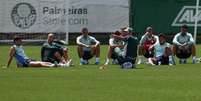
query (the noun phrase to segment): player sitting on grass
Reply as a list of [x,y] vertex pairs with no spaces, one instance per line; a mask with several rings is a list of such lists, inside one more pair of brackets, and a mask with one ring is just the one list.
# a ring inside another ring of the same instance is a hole
[[70,58],[69,60],[68,52],[65,42],[61,41],[55,41],[54,38],[55,40],[54,34],[50,33],[51,34],[48,34],[47,42],[43,44],[43,46],[41,50],[41,55],[42,61],[47,62],[56,63],[54,62],[61,63],[66,63],[72,60]]
[[[154,50],[149,50],[150,47],[155,44],[158,43],[158,36],[154,35],[154,33],[152,27],[147,27],[146,32],[142,37],[140,41],[139,47],[138,50],[138,56],[139,54],[138,59],[138,63],[136,64],[140,64],[147,60],[147,58],[153,57],[154,55]],[[146,60],[144,58],[145,56]]]
[[78,37],[77,38],[76,42],[78,46],[77,49],[80,60],[80,65],[85,65],[89,63],[89,61],[88,60],[92,58],[95,54],[96,57],[96,61],[95,63],[97,66],[100,62],[99,63],[100,51],[100,42],[98,41],[93,37],[89,35],[88,34],[88,30],[87,28],[83,28],[82,31],[82,35]]
[[54,67],[58,66],[67,67],[70,65],[68,64],[55,64],[48,62],[37,61],[33,60],[26,56],[26,55],[23,48],[22,43],[22,39],[20,37],[16,36],[14,39],[14,44],[10,49],[9,55],[9,59],[7,65],[8,68],[9,66],[12,61],[13,57],[15,57],[17,63],[17,67]]
[[180,32],[174,36],[173,43],[174,44],[173,47],[173,51],[174,55],[176,55],[180,60],[178,61],[182,64],[185,64],[187,62],[187,58],[189,58],[192,54],[192,62],[195,63],[196,63],[196,49],[194,40],[191,34],[192,33],[188,33],[188,27],[187,25],[183,25],[182,27],[181,25],[181,32]]
[[170,44],[166,42],[166,36],[164,34],[160,34],[159,37],[159,43],[155,44],[149,48],[152,50],[153,48],[155,52],[155,56],[153,58],[149,58],[148,61],[151,65],[172,65],[174,64],[174,60],[173,59],[171,46]]
[[[105,64],[106,65],[110,64],[109,63],[109,60],[112,59],[113,59],[112,62],[113,64],[117,64],[118,63],[117,58],[117,54],[114,50],[117,48],[123,49],[124,47],[124,41],[117,39],[115,39],[115,38],[111,36],[111,38],[109,40],[109,44],[107,58]],[[122,34],[118,31],[117,31],[113,34],[116,35],[120,35]]]
[[[127,27],[125,28],[124,28],[121,35],[117,35],[113,34],[113,36],[114,38],[119,40],[123,40],[125,43],[124,49],[119,48],[115,48],[114,50],[117,54],[117,58],[119,63],[119,66],[120,64],[122,68],[130,69],[131,68],[135,68],[135,62],[137,55],[138,41],[137,37],[132,36],[131,30],[132,30],[131,28]],[[106,65],[104,65],[99,68],[102,69],[106,68]]]

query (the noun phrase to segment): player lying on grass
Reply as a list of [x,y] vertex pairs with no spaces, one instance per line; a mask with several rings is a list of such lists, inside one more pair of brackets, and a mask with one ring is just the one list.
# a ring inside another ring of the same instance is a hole
[[83,28],[82,31],[82,35],[77,37],[76,42],[78,46],[77,47],[78,54],[80,59],[80,65],[85,65],[89,63],[89,59],[90,59],[94,56],[96,56],[96,60],[95,64],[97,65],[101,62],[99,62],[100,52],[100,42],[93,37],[89,35],[88,30],[87,28]]
[[[131,30],[132,30],[131,28],[127,27],[125,28],[124,28],[121,34],[122,35],[117,35],[113,34],[113,37],[116,39],[124,41],[125,43],[124,49],[122,49],[118,47],[113,50],[116,52],[117,56],[117,58],[119,65],[121,65],[122,68],[135,68],[135,61],[137,56],[137,52],[138,44],[139,43],[137,37],[132,36]],[[107,65],[104,65],[99,68],[102,69],[106,68]]]
[[159,43],[155,44],[148,49],[152,49],[151,50],[153,49],[155,52],[155,56],[153,58],[149,58],[148,61],[151,65],[171,65],[175,64],[174,61],[172,54],[171,44],[170,46],[170,44],[166,42],[166,36],[164,34],[160,34],[159,37]]
[[[117,58],[117,53],[115,51],[116,48],[120,48],[122,50],[124,47],[124,41],[117,39],[115,39],[115,38],[111,36],[110,40],[109,38],[109,43],[107,56],[106,60],[105,65],[108,65],[111,58],[112,60],[112,64],[117,64],[118,63]],[[120,35],[122,34],[118,31],[117,31],[113,34],[116,35]]]
[[173,42],[174,46],[173,44],[173,51],[174,55],[176,55],[180,60],[178,61],[182,64],[185,64],[187,62],[187,58],[189,58],[192,54],[192,63],[196,63],[196,49],[194,40],[191,34],[192,33],[188,33],[188,27],[187,25],[183,25],[180,30],[182,31],[178,33],[174,36]]
[[44,43],[42,48],[41,51],[41,55],[42,61],[47,62],[56,63],[54,62],[61,63],[68,63],[66,62],[71,61],[71,59],[69,59],[68,52],[68,50],[66,46],[65,42],[61,41],[55,41],[55,37],[54,34],[50,33],[51,34],[48,34],[47,42]]
[[63,64],[55,64],[48,62],[37,61],[33,60],[26,56],[26,55],[23,48],[22,43],[22,39],[18,36],[17,35],[14,39],[14,44],[15,45],[11,46],[9,54],[9,59],[7,64],[7,68],[8,66],[9,68],[11,61],[12,63],[13,57],[15,58],[17,63],[17,67],[55,67],[57,66],[68,67],[70,63],[70,60],[69,63]]
[[158,36],[154,35],[154,33],[152,27],[147,27],[146,30],[146,32],[142,37],[140,41],[140,42],[138,50],[138,56],[139,54],[138,59],[138,63],[136,64],[140,64],[145,62],[146,60],[147,62],[147,59],[154,56],[154,51],[149,49],[151,46],[157,43],[158,43]]

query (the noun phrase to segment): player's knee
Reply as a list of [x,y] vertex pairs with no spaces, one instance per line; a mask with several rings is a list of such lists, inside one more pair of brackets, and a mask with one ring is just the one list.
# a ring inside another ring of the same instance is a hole
[[100,49],[100,44],[99,44],[95,47],[98,49]]

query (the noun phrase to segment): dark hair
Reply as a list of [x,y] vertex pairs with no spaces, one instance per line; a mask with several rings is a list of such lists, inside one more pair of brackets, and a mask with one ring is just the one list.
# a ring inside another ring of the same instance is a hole
[[120,35],[122,34],[118,31],[115,31],[114,34],[116,35]]
[[166,39],[166,35],[162,33],[161,34],[160,32],[159,37],[162,37]]
[[85,27],[84,28],[83,26],[82,31],[87,30],[89,29]]
[[186,25],[182,25],[181,28],[188,29],[188,26]]
[[13,40],[15,43],[17,40],[21,40],[23,39],[19,36],[15,36]]

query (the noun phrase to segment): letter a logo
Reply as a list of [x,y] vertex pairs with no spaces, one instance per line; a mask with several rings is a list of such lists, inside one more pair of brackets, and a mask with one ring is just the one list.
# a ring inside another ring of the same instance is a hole
[[[196,7],[194,6],[184,6],[178,14],[176,18],[174,20],[172,24],[172,26],[180,26],[184,24],[188,25],[189,26],[194,26],[195,22]],[[198,26],[201,26],[201,21],[200,23],[201,19],[201,7],[199,7],[198,16]]]

